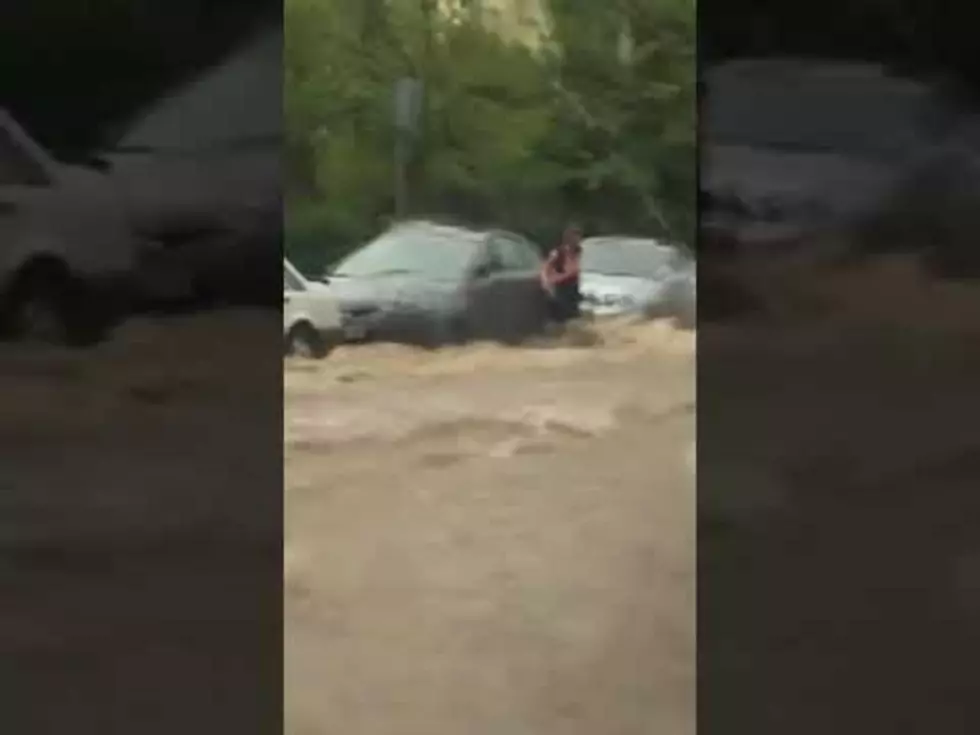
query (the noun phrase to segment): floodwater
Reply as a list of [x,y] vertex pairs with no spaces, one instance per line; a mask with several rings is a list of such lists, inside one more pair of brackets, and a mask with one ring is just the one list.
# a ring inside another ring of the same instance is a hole
[[654,733],[668,735],[694,732],[694,338],[663,323],[612,324],[575,335],[564,343],[515,348],[477,345],[434,352],[391,346],[370,346],[340,351],[321,363],[289,362],[286,372],[286,732],[380,735],[410,733]]
[[[322,362],[286,362],[269,351],[260,334],[278,342],[278,316],[242,313],[126,326],[106,346],[81,354],[5,351],[0,365],[7,387],[3,422],[5,488],[0,533],[6,554],[0,578],[5,594],[0,653],[16,672],[3,711],[15,730],[26,732],[173,732],[187,730],[190,710],[199,729],[269,732],[282,723],[278,697],[256,661],[269,634],[268,583],[285,570],[285,731],[291,735],[427,735],[553,733],[685,735],[694,731],[694,337],[660,323],[614,324],[573,334],[566,341],[512,349],[484,344],[433,352],[384,345],[344,349]],[[285,479],[268,451],[284,422]],[[285,480],[285,559],[278,559],[282,495],[267,493]]]

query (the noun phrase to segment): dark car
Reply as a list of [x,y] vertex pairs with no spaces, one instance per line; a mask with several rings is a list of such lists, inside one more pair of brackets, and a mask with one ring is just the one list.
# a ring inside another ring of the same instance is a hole
[[396,225],[333,266],[325,278],[342,307],[348,338],[417,343],[434,346],[473,339],[487,339],[513,343],[543,330],[547,320],[546,298],[539,281],[540,249],[518,234],[502,231],[478,231],[423,222],[409,222]]

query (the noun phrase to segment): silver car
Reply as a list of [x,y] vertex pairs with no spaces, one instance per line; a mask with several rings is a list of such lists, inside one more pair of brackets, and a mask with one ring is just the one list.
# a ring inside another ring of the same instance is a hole
[[503,231],[478,231],[423,222],[406,222],[393,227],[336,264],[324,277],[341,304],[347,338],[419,343],[433,346],[472,339],[487,339],[514,342],[543,330],[547,319],[546,297],[540,285],[541,252],[521,235]]
[[654,239],[630,237],[595,237],[585,239],[582,243],[581,279],[582,311],[596,317],[629,314],[692,318],[696,300],[696,270],[694,260],[679,246],[664,244]]

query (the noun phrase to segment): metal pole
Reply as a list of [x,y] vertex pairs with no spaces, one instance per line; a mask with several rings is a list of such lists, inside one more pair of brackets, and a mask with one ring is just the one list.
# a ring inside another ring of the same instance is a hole
[[395,179],[394,183],[395,191],[395,209],[396,217],[403,218],[408,212],[408,184],[407,177],[408,155],[408,144],[406,132],[399,128],[396,132],[395,145],[395,164],[394,169]]

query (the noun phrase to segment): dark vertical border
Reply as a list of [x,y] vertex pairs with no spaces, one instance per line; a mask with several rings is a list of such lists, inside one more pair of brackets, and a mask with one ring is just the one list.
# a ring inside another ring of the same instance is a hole
[[[0,724],[8,733],[98,735],[224,733],[268,735],[282,730],[282,362],[278,304],[262,297],[259,305],[207,309],[188,314],[131,315],[103,342],[78,350],[29,349],[20,343],[0,344],[0,578]],[[281,34],[281,2],[260,0],[74,4],[39,0],[4,5],[0,22],[0,102],[36,140],[61,161],[88,161],[118,125],[235,50],[254,29]],[[280,240],[263,231],[261,264],[271,263],[271,281],[278,281]],[[275,172],[263,184],[270,193],[281,185]],[[217,193],[202,187],[196,195],[202,202]],[[253,260],[238,263],[250,277]],[[275,207],[266,213],[278,222],[281,215]],[[264,141],[274,155],[280,142]]]
[[[979,381],[980,288],[976,279],[976,235],[980,230],[980,149],[973,144],[932,160],[945,143],[896,169],[896,175],[919,177],[847,223],[822,211],[772,246],[745,244],[749,237],[730,222],[759,224],[785,201],[827,190],[826,172],[799,160],[792,175],[786,160],[799,149],[725,157],[719,119],[704,115],[702,138],[698,372],[699,613],[699,732],[704,733],[964,733],[978,730],[980,681],[975,674],[980,606],[980,542],[975,531],[980,501]],[[857,59],[884,63],[895,73],[945,79],[935,89],[965,88],[962,123],[976,114],[977,66],[960,19],[928,2],[775,4],[710,0],[700,3],[701,73],[734,58],[821,57],[830,62]],[[862,117],[863,97],[828,114],[882,139],[898,128]],[[764,140],[773,120],[801,120],[789,103],[766,116],[740,119],[741,133]],[[837,182],[845,194],[863,187],[856,175]],[[732,215],[735,195],[743,197],[743,210]],[[927,159],[942,164],[916,169]],[[841,146],[823,152],[849,154]]]

